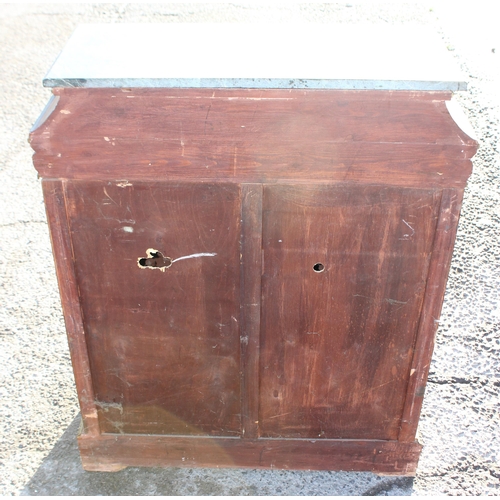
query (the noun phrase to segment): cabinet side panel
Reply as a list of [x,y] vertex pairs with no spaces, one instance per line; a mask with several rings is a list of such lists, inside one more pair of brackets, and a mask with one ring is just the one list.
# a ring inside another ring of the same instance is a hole
[[440,197],[440,191],[372,186],[353,188],[340,185],[328,188],[321,186],[274,186],[265,188],[263,207],[263,239],[264,261],[261,350],[261,390],[260,423],[262,437],[381,439],[397,439],[402,415],[411,362],[427,277]]
[[99,435],[99,428],[88,354],[77,281],[75,273],[73,252],[67,217],[64,186],[63,181],[53,180],[43,180],[42,184],[47,215],[62,305],[76,385],[85,433],[92,436]]
[[402,421],[399,440],[412,442],[415,438],[434,346],[435,336],[438,327],[455,240],[463,194],[463,190],[445,189],[443,194],[430,265],[429,275],[415,350]]
[[240,233],[241,199],[239,186],[218,184],[101,182],[68,182],[68,206],[77,272],[100,422],[103,431],[112,433],[185,434],[236,436],[241,433],[240,388],[240,343],[239,326],[240,304]]

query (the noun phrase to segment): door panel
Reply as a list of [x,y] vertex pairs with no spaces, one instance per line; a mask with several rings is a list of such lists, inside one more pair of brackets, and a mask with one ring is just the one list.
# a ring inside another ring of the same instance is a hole
[[[78,283],[100,423],[103,432],[131,433],[238,435],[241,427],[240,416],[239,302],[240,286],[240,189],[238,185],[170,183],[70,182],[66,188],[66,200],[74,248]],[[153,268],[156,251],[162,253],[164,269]]]
[[339,186],[268,186],[264,189],[263,212],[263,252],[260,408],[259,412],[260,435],[264,437],[349,438],[397,439],[430,258],[441,193],[434,190],[337,185]]

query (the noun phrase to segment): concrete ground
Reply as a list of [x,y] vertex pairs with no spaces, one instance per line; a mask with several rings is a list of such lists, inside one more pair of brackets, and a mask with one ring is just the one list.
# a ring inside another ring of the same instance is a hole
[[[253,5],[239,4],[0,4],[0,494],[7,495],[158,495],[204,494],[209,495],[424,495],[437,494],[500,495],[500,337],[499,328],[500,252],[498,243],[500,231],[500,158],[498,150],[500,107],[500,43],[496,17],[490,2],[433,2],[413,4],[351,3],[325,4]],[[415,479],[378,476],[368,473],[188,469],[129,469],[116,473],[94,473],[82,471],[75,440],[78,424],[78,409],[54,270],[40,184],[31,162],[32,152],[27,142],[28,132],[51,94],[41,86],[42,78],[77,24],[87,22],[148,22],[259,21],[366,22],[380,24],[426,24],[436,29],[469,79],[469,90],[457,96],[478,135],[480,146],[465,196],[457,242],[419,429],[424,448]]]

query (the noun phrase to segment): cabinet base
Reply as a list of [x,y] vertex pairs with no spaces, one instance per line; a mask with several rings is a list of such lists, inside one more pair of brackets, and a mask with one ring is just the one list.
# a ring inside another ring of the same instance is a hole
[[416,442],[404,443],[395,441],[361,440],[249,439],[206,437],[184,437],[103,434],[97,437],[83,434],[78,439],[83,468],[89,471],[118,471],[126,467],[190,467],[319,470],[368,471],[384,475],[414,476],[422,446]]

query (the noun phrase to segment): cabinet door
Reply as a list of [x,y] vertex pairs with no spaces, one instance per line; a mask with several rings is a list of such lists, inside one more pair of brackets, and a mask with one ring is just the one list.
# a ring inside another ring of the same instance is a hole
[[66,187],[66,199],[79,291],[100,425],[102,432],[123,433],[240,435],[240,416],[239,302],[240,288],[240,189],[238,185],[172,183],[118,182],[69,182]]
[[263,251],[260,407],[259,414],[260,436],[271,437],[397,439],[425,288],[440,199],[440,191],[356,185],[330,186],[268,186],[264,189],[263,212]]

